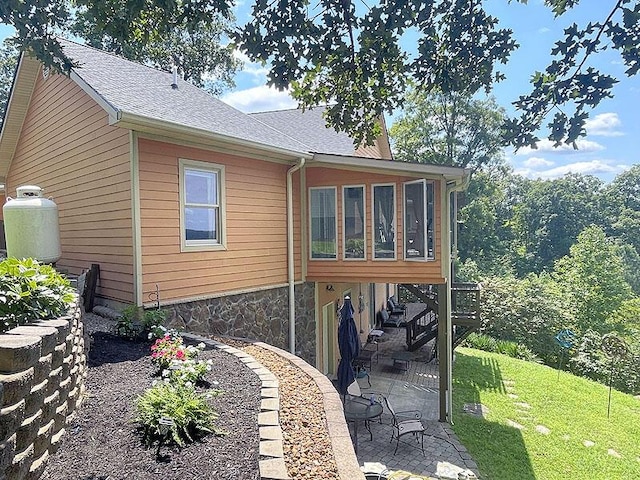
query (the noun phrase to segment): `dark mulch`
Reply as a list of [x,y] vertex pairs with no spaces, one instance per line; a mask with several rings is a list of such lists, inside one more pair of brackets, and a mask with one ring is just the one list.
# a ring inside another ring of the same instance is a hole
[[97,332],[93,336],[89,359],[89,371],[86,384],[88,396],[78,411],[75,419],[69,424],[60,449],[50,459],[42,479],[107,480],[133,479],[137,480],[156,479],[258,479],[259,440],[257,422],[260,394],[260,382],[256,375],[248,369],[235,357],[215,349],[202,351],[200,358],[213,360],[213,368],[206,380],[210,382],[217,381],[224,393],[211,399],[211,403],[220,415],[216,425],[229,433],[223,436],[208,435],[197,442],[180,449],[176,447],[161,447],[161,459],[156,458],[156,449],[144,447],[134,422],[136,397],[152,384],[155,372],[149,356],[149,344],[130,342],[102,332]]

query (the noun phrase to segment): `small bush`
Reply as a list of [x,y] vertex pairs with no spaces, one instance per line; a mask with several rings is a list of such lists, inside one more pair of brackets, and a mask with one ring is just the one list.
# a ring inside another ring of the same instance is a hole
[[493,338],[485,334],[480,334],[473,332],[464,340],[464,346],[490,352],[495,352],[497,348],[497,341]]
[[170,362],[169,367],[162,372],[162,377],[170,383],[181,384],[188,386],[194,385],[202,381],[207,372],[211,370],[212,366],[212,360],[202,361],[197,361],[192,359],[179,360],[175,359]]
[[518,354],[518,345],[516,342],[504,340],[497,340],[496,344],[496,348],[495,352],[506,355],[513,358],[517,358]]
[[161,382],[146,391],[137,399],[137,416],[135,420],[143,427],[143,439],[146,444],[151,445],[157,441],[165,444],[169,440],[182,447],[185,442],[193,442],[196,437],[212,432],[220,434],[224,433],[213,427],[218,415],[207,402],[208,397],[220,393],[216,391],[211,391],[206,395],[198,394],[193,388],[178,384],[170,384]]
[[55,318],[65,314],[76,299],[75,292],[68,280],[61,275],[50,265],[44,265],[31,258],[19,260],[15,258],[8,258],[0,262],[0,332],[4,332],[22,324],[28,323],[35,320]]
[[134,340],[145,338],[151,339],[156,338],[161,338],[166,334],[167,330],[162,324],[165,320],[167,315],[167,311],[154,309],[152,310],[145,310],[132,304],[123,309],[122,314],[117,323],[116,328],[116,334],[129,339]]

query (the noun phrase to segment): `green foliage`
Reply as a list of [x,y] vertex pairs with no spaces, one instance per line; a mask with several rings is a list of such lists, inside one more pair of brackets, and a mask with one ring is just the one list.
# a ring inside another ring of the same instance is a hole
[[67,279],[62,276],[51,266],[42,264],[31,258],[19,260],[15,258],[8,258],[0,262],[0,333],[22,324],[41,319],[48,319],[65,315],[75,300],[75,294]]
[[447,93],[434,92],[426,93],[414,86],[407,93],[402,115],[393,125],[390,130],[395,159],[403,161],[459,166],[471,169],[474,172],[493,163],[499,162],[503,158],[502,147],[501,126],[505,112],[497,104],[493,98],[478,100],[470,96],[451,92]]
[[524,346],[531,350],[535,356],[539,357],[547,364],[556,366],[560,351],[554,337],[560,330],[573,327],[574,319],[570,312],[569,304],[559,292],[558,286],[548,274],[537,275],[531,274],[522,280],[514,277],[494,277],[486,279],[482,282],[483,288],[481,296],[481,317],[484,323],[481,331],[499,340],[508,340]]
[[196,358],[205,347],[204,343],[201,343],[197,346],[189,345],[185,345],[182,337],[169,331],[164,337],[157,339],[151,347],[152,354],[151,354],[153,363],[162,369],[169,368],[174,360],[181,361]]
[[513,207],[513,216],[510,223],[516,245],[514,262],[518,273],[522,276],[527,272],[551,271],[555,261],[569,253],[569,249],[583,229],[592,224],[604,224],[599,194],[603,183],[595,177],[575,174],[570,174],[562,178],[544,181],[529,181],[524,195]]
[[632,298],[632,290],[624,279],[624,268],[617,248],[600,227],[590,226],[581,232],[576,243],[570,248],[570,254],[557,261],[554,273],[561,290],[561,295],[568,299],[575,314],[577,332],[584,332],[590,329],[602,333],[608,333],[612,328],[609,322],[609,316],[621,306],[623,302]]
[[464,340],[463,345],[470,348],[474,348],[479,350],[491,352],[495,352],[497,347],[497,340],[490,336],[489,335],[473,332]]
[[206,361],[202,360],[198,361],[192,358],[186,358],[182,360],[172,359],[166,369],[162,371],[162,377],[168,382],[174,384],[182,384],[186,386],[192,386],[202,382],[207,372],[211,371],[212,365],[211,359]]
[[9,97],[12,81],[15,71],[19,55],[17,50],[9,41],[5,40],[0,47],[0,128],[2,127],[5,111]]
[[[159,382],[138,398],[136,406],[137,410],[137,416],[135,420],[142,425],[144,433],[144,440],[147,444],[151,445],[157,441],[163,442],[165,439],[169,439],[179,446],[183,446],[187,442],[193,442],[195,438],[203,434],[214,432],[218,433],[214,426],[214,422],[218,416],[207,401],[207,396],[199,394],[192,388],[179,383],[170,384]],[[162,432],[161,419],[170,419],[173,423],[167,426],[167,433]],[[215,391],[209,394],[218,394]]]
[[134,305],[129,305],[123,309],[122,313],[116,325],[116,333],[120,336],[134,340],[141,339],[146,335],[147,339],[161,338],[166,334],[167,330],[162,324],[166,320],[167,312],[159,309],[155,309],[145,310]]
[[526,346],[512,341],[502,340],[497,340],[490,336],[485,334],[473,332],[463,342],[463,346],[489,352],[497,353],[528,361],[539,361],[538,357]]

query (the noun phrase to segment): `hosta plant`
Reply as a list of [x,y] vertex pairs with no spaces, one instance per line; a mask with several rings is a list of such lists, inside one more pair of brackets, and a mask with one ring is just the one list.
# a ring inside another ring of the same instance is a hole
[[31,258],[24,259],[8,258],[0,262],[0,333],[19,325],[40,319],[49,319],[65,315],[75,300],[75,292],[68,280],[61,275],[50,265],[44,265]]
[[215,427],[214,423],[218,415],[209,404],[207,400],[211,395],[217,395],[219,391],[210,391],[206,394],[199,394],[192,388],[178,383],[176,384],[157,382],[154,386],[146,391],[138,398],[136,407],[137,413],[135,421],[141,424],[143,432],[143,440],[148,445],[152,445],[157,441],[163,443],[174,443],[182,447],[186,442],[193,442],[195,438],[213,432],[217,434],[225,433]]

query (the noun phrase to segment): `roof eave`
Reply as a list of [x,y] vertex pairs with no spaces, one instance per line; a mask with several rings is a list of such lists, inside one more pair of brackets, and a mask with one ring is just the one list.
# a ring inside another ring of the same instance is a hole
[[166,136],[175,136],[180,139],[200,142],[207,141],[221,144],[226,147],[237,146],[256,151],[263,152],[268,155],[278,158],[288,158],[295,161],[300,158],[313,159],[313,154],[307,152],[292,150],[238,138],[188,126],[122,111],[118,111],[114,121],[109,121],[112,125],[141,132]]
[[313,164],[317,166],[344,167],[358,168],[369,170],[385,171],[391,173],[395,173],[407,175],[421,175],[440,176],[447,180],[462,181],[471,174],[470,170],[465,168],[430,164],[403,162],[383,159],[316,153],[313,157]]

